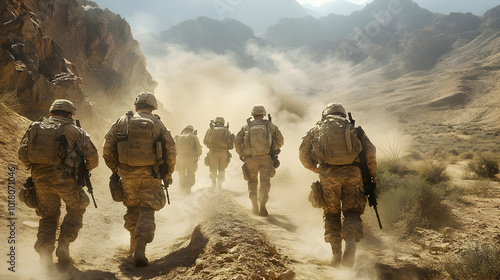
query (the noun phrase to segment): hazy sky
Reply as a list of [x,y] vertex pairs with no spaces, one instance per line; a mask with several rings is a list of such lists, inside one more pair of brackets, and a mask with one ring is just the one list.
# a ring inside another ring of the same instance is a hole
[[[295,0],[301,4],[310,4],[314,6],[318,6],[324,3],[332,2],[336,2],[335,1],[329,0]],[[357,4],[364,4],[368,2],[370,2],[370,0],[348,0],[346,1],[351,2]]]

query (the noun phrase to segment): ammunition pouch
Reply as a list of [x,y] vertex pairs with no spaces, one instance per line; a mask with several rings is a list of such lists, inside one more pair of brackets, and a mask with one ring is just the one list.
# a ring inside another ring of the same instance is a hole
[[120,176],[116,173],[113,173],[110,178],[109,186],[111,194],[113,200],[117,202],[122,202],[123,200],[123,189],[121,184],[121,180]]
[[30,177],[25,181],[27,182],[23,185],[24,187],[20,190],[19,197],[20,201],[21,201],[26,204],[29,208],[37,208],[38,206],[37,198],[36,193],[35,187],[31,177]]
[[312,182],[311,189],[308,199],[314,208],[323,208],[325,205],[322,187],[319,181],[317,181],[313,183]]

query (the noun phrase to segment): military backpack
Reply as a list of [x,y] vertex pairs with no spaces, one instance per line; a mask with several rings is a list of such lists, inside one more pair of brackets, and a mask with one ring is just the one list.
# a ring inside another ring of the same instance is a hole
[[330,115],[317,124],[318,128],[317,134],[313,140],[312,145],[314,155],[319,163],[326,163],[332,165],[347,165],[352,164],[362,150],[362,145],[356,134],[356,131],[352,124],[344,117],[334,115]]
[[58,122],[49,121],[46,117],[33,123],[28,131],[28,135],[27,156],[30,163],[37,164],[57,165],[62,163],[62,161],[66,156],[66,152],[60,141],[62,135],[61,127],[65,125]]
[[207,140],[207,147],[210,149],[228,149],[230,144],[231,136],[227,127],[225,126],[217,126],[210,128]]
[[269,130],[268,123],[270,122],[266,120],[252,122],[247,120],[248,125],[244,135],[244,154],[248,156],[249,155],[255,156],[264,155],[270,154],[272,143],[272,136]]
[[156,140],[154,137],[154,132],[155,124],[152,119],[143,117],[138,113],[128,112],[125,120],[126,122],[121,131],[117,131],[117,138],[118,142],[117,146],[119,162],[131,166],[149,166],[155,164],[158,158],[161,158],[162,149],[161,148],[161,142]]

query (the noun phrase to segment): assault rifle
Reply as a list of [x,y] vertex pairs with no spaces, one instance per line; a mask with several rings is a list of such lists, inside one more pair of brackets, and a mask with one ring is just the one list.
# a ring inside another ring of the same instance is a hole
[[165,191],[168,204],[170,204],[169,194],[168,189],[169,185],[172,184],[172,178],[168,179],[170,180],[165,180],[164,178],[168,173],[168,166],[165,159],[166,155],[166,140],[164,137],[160,137],[161,144],[162,148],[162,157],[163,161],[159,166],[159,170],[161,178],[163,182],[163,188]]
[[[382,229],[382,226],[377,208],[378,203],[377,202],[377,198],[375,192],[376,187],[376,183],[373,177],[371,177],[369,173],[368,166],[366,158],[366,152],[364,148],[363,148],[359,155],[360,159],[360,167],[362,174],[364,185],[364,193],[368,198],[369,206],[373,208],[376,214],[377,220],[378,220],[379,228]],[[349,119],[352,125],[356,130],[357,136],[361,142],[365,134],[364,130],[359,126],[355,127],[355,121],[352,117],[351,112],[348,113]]]
[[[274,150],[271,149],[270,155],[273,162],[273,166],[274,168],[278,168],[280,166],[280,162],[278,158],[278,154],[279,155],[281,151],[280,149]],[[268,118],[269,122],[272,122],[272,119],[271,114],[268,114]],[[274,142],[274,138],[272,138],[273,144]],[[272,148],[272,145],[271,146]]]
[[[97,208],[96,202],[93,193],[93,189],[92,184],[90,179],[91,175],[90,171],[85,167],[85,164],[86,160],[84,156],[82,151],[80,149],[76,148],[76,162],[75,166],[78,168],[77,173],[77,180],[79,185],[86,186],[87,188],[88,193],[91,195],[95,208]],[[76,123],[77,127],[81,128],[80,121],[76,119]]]

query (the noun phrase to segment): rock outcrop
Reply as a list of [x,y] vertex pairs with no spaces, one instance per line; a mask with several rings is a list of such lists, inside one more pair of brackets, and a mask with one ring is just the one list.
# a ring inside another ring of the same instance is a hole
[[107,106],[111,100],[117,102],[124,97],[129,103],[132,96],[141,90],[154,90],[156,84],[146,69],[146,61],[139,48],[139,44],[133,38],[128,23],[118,15],[114,14],[108,10],[101,10],[94,2],[81,0],[0,0],[0,23],[2,27],[0,31],[0,72],[0,93],[16,92],[22,106],[22,113],[29,118],[35,118],[46,113],[48,107],[55,98],[66,98],[71,100],[84,112],[91,110],[93,101],[106,101]]

